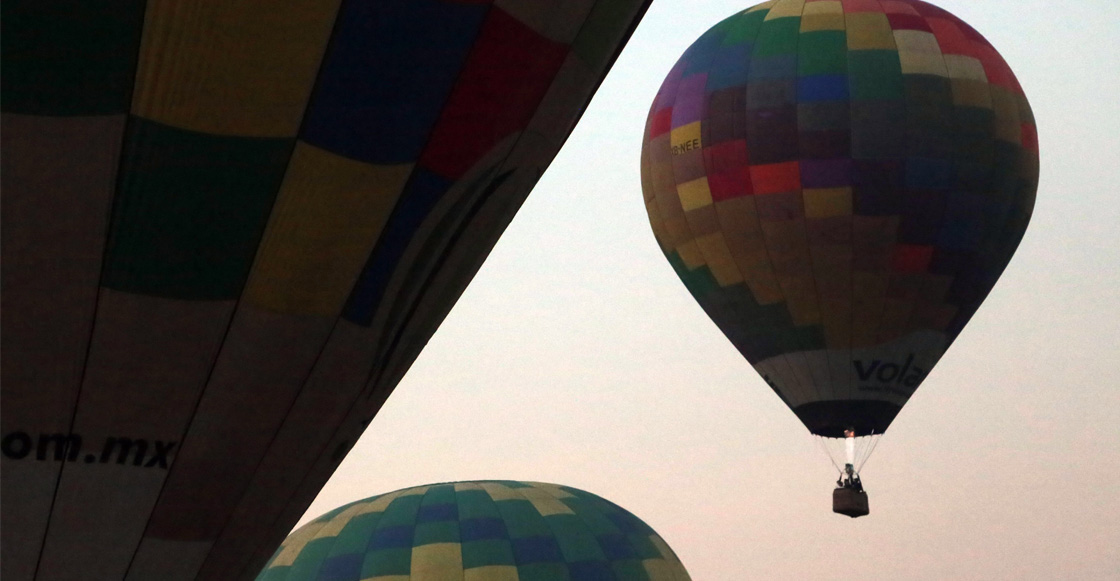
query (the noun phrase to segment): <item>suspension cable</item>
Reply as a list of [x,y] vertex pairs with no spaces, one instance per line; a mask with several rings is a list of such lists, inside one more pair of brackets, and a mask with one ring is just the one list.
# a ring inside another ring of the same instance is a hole
[[842,476],[843,472],[836,463],[832,456],[831,452],[828,449],[823,437],[819,435],[813,434],[814,438],[818,445],[823,451],[839,474]]
[[873,430],[860,444],[860,448],[857,457],[859,468],[861,469],[869,456],[869,449],[875,436]]
[[861,470],[864,465],[873,453],[878,443],[881,439],[882,434],[878,434],[878,438],[874,432],[873,430],[870,436],[871,440],[869,444],[870,449],[868,450],[866,455],[861,462],[858,470],[857,471]]

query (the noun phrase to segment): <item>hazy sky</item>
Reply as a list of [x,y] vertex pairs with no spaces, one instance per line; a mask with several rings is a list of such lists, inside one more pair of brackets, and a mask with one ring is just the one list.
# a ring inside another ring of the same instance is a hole
[[305,521],[345,502],[412,485],[469,478],[552,481],[592,491],[625,507],[653,526],[672,545],[695,579],[1120,579],[1120,188],[1116,187],[1119,162],[1120,4],[1098,0],[1059,3],[1030,0],[937,1],[985,35],[1013,67],[1036,113],[1042,162],[1037,205],[1024,241],[989,299],[892,425],[862,474],[870,495],[871,515],[854,521],[830,512],[835,471],[806,430],[702,312],[663,258],[647,223],[639,181],[639,155],[646,112],[663,78],[684,49],[709,27],[749,3],[656,0],[572,135],[460,301],[306,515]]

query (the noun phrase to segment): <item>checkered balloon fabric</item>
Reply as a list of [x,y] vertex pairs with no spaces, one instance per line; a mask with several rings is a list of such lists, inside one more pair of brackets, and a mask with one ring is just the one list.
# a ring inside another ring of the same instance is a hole
[[440,580],[491,581],[669,580],[684,581],[690,578],[678,558],[658,534],[631,513],[595,495],[571,487],[534,482],[480,481],[431,485],[400,490],[348,504],[326,514],[289,535],[258,577],[258,581],[357,580],[396,581]]
[[258,571],[306,509],[435,332],[570,134],[651,0],[542,1],[538,0],[7,0],[2,3],[0,45],[0,205],[4,362],[0,369],[3,432],[0,576],[6,581],[38,579],[213,579],[243,581]]

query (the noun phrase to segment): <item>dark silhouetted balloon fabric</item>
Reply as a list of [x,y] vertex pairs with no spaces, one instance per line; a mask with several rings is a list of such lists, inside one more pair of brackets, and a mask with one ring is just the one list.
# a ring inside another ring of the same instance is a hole
[[850,426],[860,435],[883,432],[987,296],[1022,238],[1033,208],[1038,172],[1037,132],[1029,105],[1008,65],[979,33],[943,9],[915,0],[779,0],[754,6],[719,23],[697,40],[670,71],[650,109],[642,151],[642,181],[647,211],[658,243],[688,288],[716,324],[814,434],[838,438]]
[[342,506],[297,529],[286,539],[259,575],[256,581],[363,581],[445,580],[484,581],[688,581],[690,577],[678,557],[655,531],[628,511],[596,495],[570,487],[545,483],[506,481],[472,481],[421,486],[383,494]]
[[564,141],[647,5],[647,0],[593,0],[585,2],[388,0],[11,2],[2,7],[3,346],[2,573],[3,579],[238,579],[254,575],[347,452],[450,309]]

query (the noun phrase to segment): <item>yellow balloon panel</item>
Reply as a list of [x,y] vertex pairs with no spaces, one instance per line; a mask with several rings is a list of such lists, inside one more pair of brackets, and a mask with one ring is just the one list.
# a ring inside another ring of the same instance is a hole
[[253,137],[294,137],[297,133],[337,15],[339,0],[295,0],[279,4],[258,0],[249,2],[150,0],[146,3],[144,25],[131,112],[135,115],[178,128],[211,134]]

